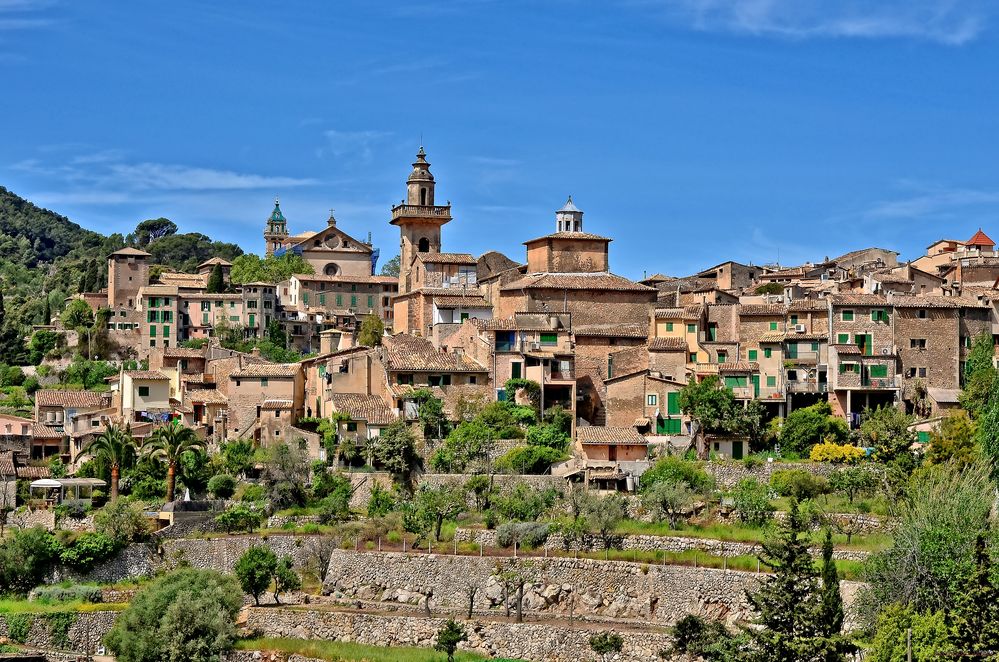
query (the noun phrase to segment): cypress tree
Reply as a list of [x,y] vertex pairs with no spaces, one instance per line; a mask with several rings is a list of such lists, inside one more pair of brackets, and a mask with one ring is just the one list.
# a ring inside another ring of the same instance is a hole
[[224,291],[225,287],[224,277],[222,267],[220,264],[215,264],[212,270],[207,283],[207,293],[219,293]]
[[974,568],[958,595],[954,609],[947,613],[950,642],[960,654],[954,658],[963,660],[998,659],[990,656],[999,652],[999,589],[993,579],[992,563],[983,533],[976,537]]
[[99,282],[100,278],[99,273],[99,267],[96,259],[91,259],[87,269],[87,291],[92,292],[96,292],[99,288]]
[[822,582],[821,600],[822,604],[822,619],[826,636],[837,635],[841,633],[844,617],[843,603],[839,588],[839,577],[833,557],[833,547],[831,531],[827,528],[822,550],[823,561],[821,574]]
[[823,603],[818,574],[808,549],[807,527],[801,516],[796,502],[793,502],[776,540],[763,543],[760,561],[773,571],[756,592],[747,592],[747,599],[757,615],[756,624],[762,627],[748,630],[752,642],[747,658],[755,662],[831,662],[845,660],[853,646],[841,636],[827,634],[823,618]]

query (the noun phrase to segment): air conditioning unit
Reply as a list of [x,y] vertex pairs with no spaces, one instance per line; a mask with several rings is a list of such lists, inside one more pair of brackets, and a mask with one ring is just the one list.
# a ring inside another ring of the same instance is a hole
[[806,325],[802,324],[796,324],[794,327],[794,331],[797,333],[804,333],[806,330]]
[[540,351],[541,347],[540,342],[532,342],[530,345],[532,351]]

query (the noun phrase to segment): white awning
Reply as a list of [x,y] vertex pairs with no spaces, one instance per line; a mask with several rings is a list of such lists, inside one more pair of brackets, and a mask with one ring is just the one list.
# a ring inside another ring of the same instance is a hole
[[30,483],[30,488],[48,489],[57,488],[61,488],[62,484],[58,481],[53,479],[40,479]]

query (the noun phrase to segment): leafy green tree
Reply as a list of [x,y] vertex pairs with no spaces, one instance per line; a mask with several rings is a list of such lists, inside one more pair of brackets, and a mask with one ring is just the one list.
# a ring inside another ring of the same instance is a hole
[[123,499],[106,505],[96,512],[93,517],[95,531],[108,537],[119,547],[123,547],[129,543],[145,539],[150,532],[148,520],[138,506]]
[[823,601],[817,573],[809,551],[806,525],[799,514],[797,502],[793,502],[776,540],[762,543],[761,562],[772,570],[757,590],[747,593],[747,599],[757,616],[755,622],[759,627],[749,631],[751,643],[750,659],[761,662],[821,662],[831,660],[847,660],[846,656],[854,647],[841,636],[827,632],[828,625],[824,623]]
[[164,661],[216,662],[232,649],[236,638],[234,619],[242,604],[242,595],[234,578],[209,570],[184,568],[158,578],[139,592],[126,610],[121,613],[114,626],[105,638],[105,642],[120,662],[157,662]]
[[300,577],[293,568],[293,562],[290,556],[283,556],[277,563],[275,568],[273,577],[274,587],[273,595],[276,603],[280,605],[279,594],[283,592],[298,590],[302,588],[302,582]]
[[654,483],[649,489],[643,490],[642,497],[642,502],[646,509],[652,512],[657,519],[666,519],[671,529],[676,529],[685,512],[693,503],[695,494],[685,482],[674,480],[662,480]]
[[963,375],[963,389],[959,397],[961,406],[967,411],[972,419],[977,419],[993,393],[993,387],[998,373],[994,367],[994,338],[990,331],[985,330],[976,337],[968,354]]
[[381,345],[382,337],[384,334],[384,325],[381,319],[376,315],[372,313],[365,316],[358,334],[358,344],[368,347],[375,347]]
[[503,491],[493,498],[493,506],[500,515],[509,520],[530,522],[538,520],[546,512],[554,506],[557,496],[557,492],[553,490],[537,490],[523,482],[518,482],[514,486]]
[[241,476],[246,474],[252,467],[252,459],[254,451],[252,442],[248,440],[237,440],[222,443],[221,452],[222,462],[227,472],[234,476]]
[[991,392],[988,399],[976,418],[976,440],[983,456],[992,462],[994,468],[993,473],[993,478],[999,478],[999,375],[992,384]]
[[926,456],[930,464],[941,464],[949,462],[965,465],[974,461],[978,455],[978,449],[976,445],[976,424],[964,410],[958,410],[951,413],[941,421],[939,428],[930,432],[930,443]]
[[999,651],[999,587],[996,582],[993,565],[984,535],[980,533],[976,537],[974,555],[974,568],[956,596],[954,608],[947,617],[950,632],[949,641],[959,653],[955,658],[963,660],[995,659]]
[[501,473],[542,474],[548,471],[552,464],[567,459],[567,453],[546,446],[520,445],[514,447],[496,459],[494,466],[495,470]]
[[244,503],[239,503],[228,508],[222,513],[215,517],[215,522],[224,529],[227,533],[231,533],[235,531],[245,531],[250,534],[255,528],[259,526],[263,518],[263,513],[259,510]]
[[81,329],[91,327],[94,321],[92,309],[83,299],[73,299],[66,307],[63,312],[61,317],[61,321],[64,327],[68,329]]
[[454,662],[454,655],[460,643],[468,640],[467,634],[462,626],[452,619],[448,619],[437,634],[437,641],[434,647],[436,650],[446,654],[448,662]]
[[445,521],[455,517],[463,511],[465,507],[464,491],[455,485],[443,485],[439,487],[433,487],[422,483],[412,499],[410,521],[414,525],[412,529],[415,533],[432,532],[435,540],[440,540],[442,526]]
[[990,478],[991,467],[981,461],[962,467],[946,464],[920,469],[909,481],[896,509],[896,523],[890,548],[873,553],[866,564],[864,573],[867,585],[863,592],[861,617],[872,624],[878,611],[894,601],[922,613],[953,609],[959,588],[953,579],[969,573],[977,532],[990,531],[989,516],[995,496],[994,486]]
[[146,249],[152,256],[149,260],[155,264],[165,265],[177,271],[191,273],[203,262],[213,257],[218,257],[231,261],[242,254],[242,249],[234,243],[214,241],[209,237],[200,233],[184,233],[165,236],[152,242]]
[[231,476],[227,474],[217,474],[210,479],[208,483],[208,491],[218,499],[228,499],[234,494],[236,486],[236,480]]
[[754,291],[756,295],[770,295],[783,294],[784,290],[784,286],[782,283],[772,282],[758,286]]
[[734,409],[734,396],[731,390],[722,387],[719,377],[712,375],[699,382],[691,379],[681,390],[679,396],[679,405],[683,413],[690,417],[699,459],[707,459],[708,451],[705,434],[707,431],[725,428]]
[[732,493],[734,504],[739,518],[742,522],[752,525],[761,526],[769,522],[773,515],[774,508],[769,498],[769,491],[767,487],[752,477],[747,477],[740,480],[736,485]]
[[178,230],[178,226],[167,218],[159,217],[161,218],[145,220],[141,222],[137,225],[133,234],[137,248],[145,248],[153,241],[160,238],[176,234]]
[[55,537],[40,526],[15,531],[0,541],[0,593],[6,594],[25,595],[36,586],[43,582],[62,552],[62,547]]
[[259,597],[268,589],[278,567],[278,559],[275,553],[266,545],[252,545],[240,557],[234,567],[234,573],[238,580],[243,591],[253,597],[256,605],[259,605]]
[[603,497],[594,499],[589,504],[585,514],[586,521],[592,532],[600,536],[605,548],[609,549],[616,541],[614,531],[620,522],[627,517],[627,503],[619,493],[612,493]]
[[712,488],[714,481],[697,463],[690,462],[678,457],[666,455],[659,460],[641,476],[642,491],[649,489],[658,482],[671,481],[684,483],[689,489],[696,493],[704,493]]
[[908,415],[900,409],[892,406],[864,409],[861,417],[860,436],[862,445],[874,448],[875,459],[886,463],[897,459],[904,454],[911,453],[910,448],[917,440],[917,433],[909,427],[914,421],[914,417]]
[[373,452],[374,458],[382,468],[391,473],[401,482],[406,482],[410,473],[417,462],[414,436],[404,420],[399,419],[382,430],[374,445]]
[[274,346],[281,347],[285,347],[287,344],[287,336],[280,322],[276,318],[267,325],[267,338]]
[[489,509],[490,505],[490,501],[495,492],[491,475],[481,474],[477,474],[468,479],[465,484],[465,489],[472,494],[475,502],[475,509],[479,511]]
[[208,279],[206,289],[207,293],[219,293],[224,292],[226,288],[223,270],[221,264],[215,264],[213,267]]
[[486,457],[495,442],[495,430],[480,419],[477,418],[471,421],[464,421],[458,424],[448,435],[444,443],[436,449],[431,457],[430,464],[435,470],[450,473],[461,473],[476,460]]
[[400,273],[400,256],[396,255],[385,263],[382,267],[381,272],[381,276],[399,277]]
[[266,449],[262,454],[264,465],[262,476],[269,500],[273,508],[278,509],[305,505],[308,499],[307,484],[311,469],[306,453],[295,445],[278,444]]
[[185,454],[204,451],[204,444],[197,436],[193,429],[184,427],[179,421],[174,421],[155,430],[143,447],[143,452],[151,459],[163,462],[167,467],[167,487],[166,498],[167,502],[174,501],[177,472],[178,466]]
[[391,492],[382,487],[378,482],[373,482],[371,490],[367,510],[368,518],[383,517],[396,508],[396,503]]
[[119,493],[119,483],[122,470],[130,466],[134,463],[137,453],[137,445],[127,424],[123,427],[116,423],[111,423],[96,437],[82,449],[82,455],[89,455],[106,463],[110,470],[110,497],[112,502],[117,500]]
[[811,406],[796,409],[789,414],[780,428],[779,441],[782,452],[790,452],[803,456],[807,455],[811,446],[819,442],[830,441],[837,443],[844,443],[849,438],[849,430],[845,421],[832,415],[831,407],[828,402],[821,402]]
[[288,252],[280,256],[269,256],[263,259],[253,254],[242,254],[232,259],[232,266],[230,270],[230,281],[235,284],[243,284],[253,282],[266,282],[275,284],[288,279],[295,274],[314,275],[314,267],[299,254]]
[[872,662],[908,662],[907,642],[911,638],[912,662],[937,662],[948,658],[953,651],[948,642],[948,631],[944,613],[939,611],[922,614],[912,608],[897,604],[891,604],[881,611],[877,618],[876,634],[864,660]]
[[829,483],[833,490],[844,493],[848,499],[849,503],[853,503],[857,495],[873,490],[877,483],[871,470],[864,466],[838,468],[829,474]]

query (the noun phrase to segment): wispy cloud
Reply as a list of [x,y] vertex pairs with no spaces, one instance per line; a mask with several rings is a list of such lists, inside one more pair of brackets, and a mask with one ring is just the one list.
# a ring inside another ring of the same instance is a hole
[[319,156],[331,155],[340,158],[349,158],[364,162],[370,162],[374,155],[374,150],[377,144],[392,135],[391,132],[372,130],[348,131],[331,129],[323,133],[326,142],[319,150]]
[[975,40],[986,28],[990,17],[995,11],[994,4],[983,0],[682,0],[635,0],[631,4],[654,10],[670,21],[700,30],[795,39],[822,38],[904,38],[926,40],[949,45],[960,45]]
[[207,168],[155,163],[138,163],[136,164],[113,164],[105,180],[109,183],[119,183],[133,189],[142,190],[225,190],[297,187],[316,183],[314,179],[279,176],[268,176]]
[[907,195],[888,200],[880,201],[872,205],[863,212],[863,216],[873,219],[912,219],[934,217],[944,217],[981,207],[999,208],[999,189],[950,188],[933,185]]

